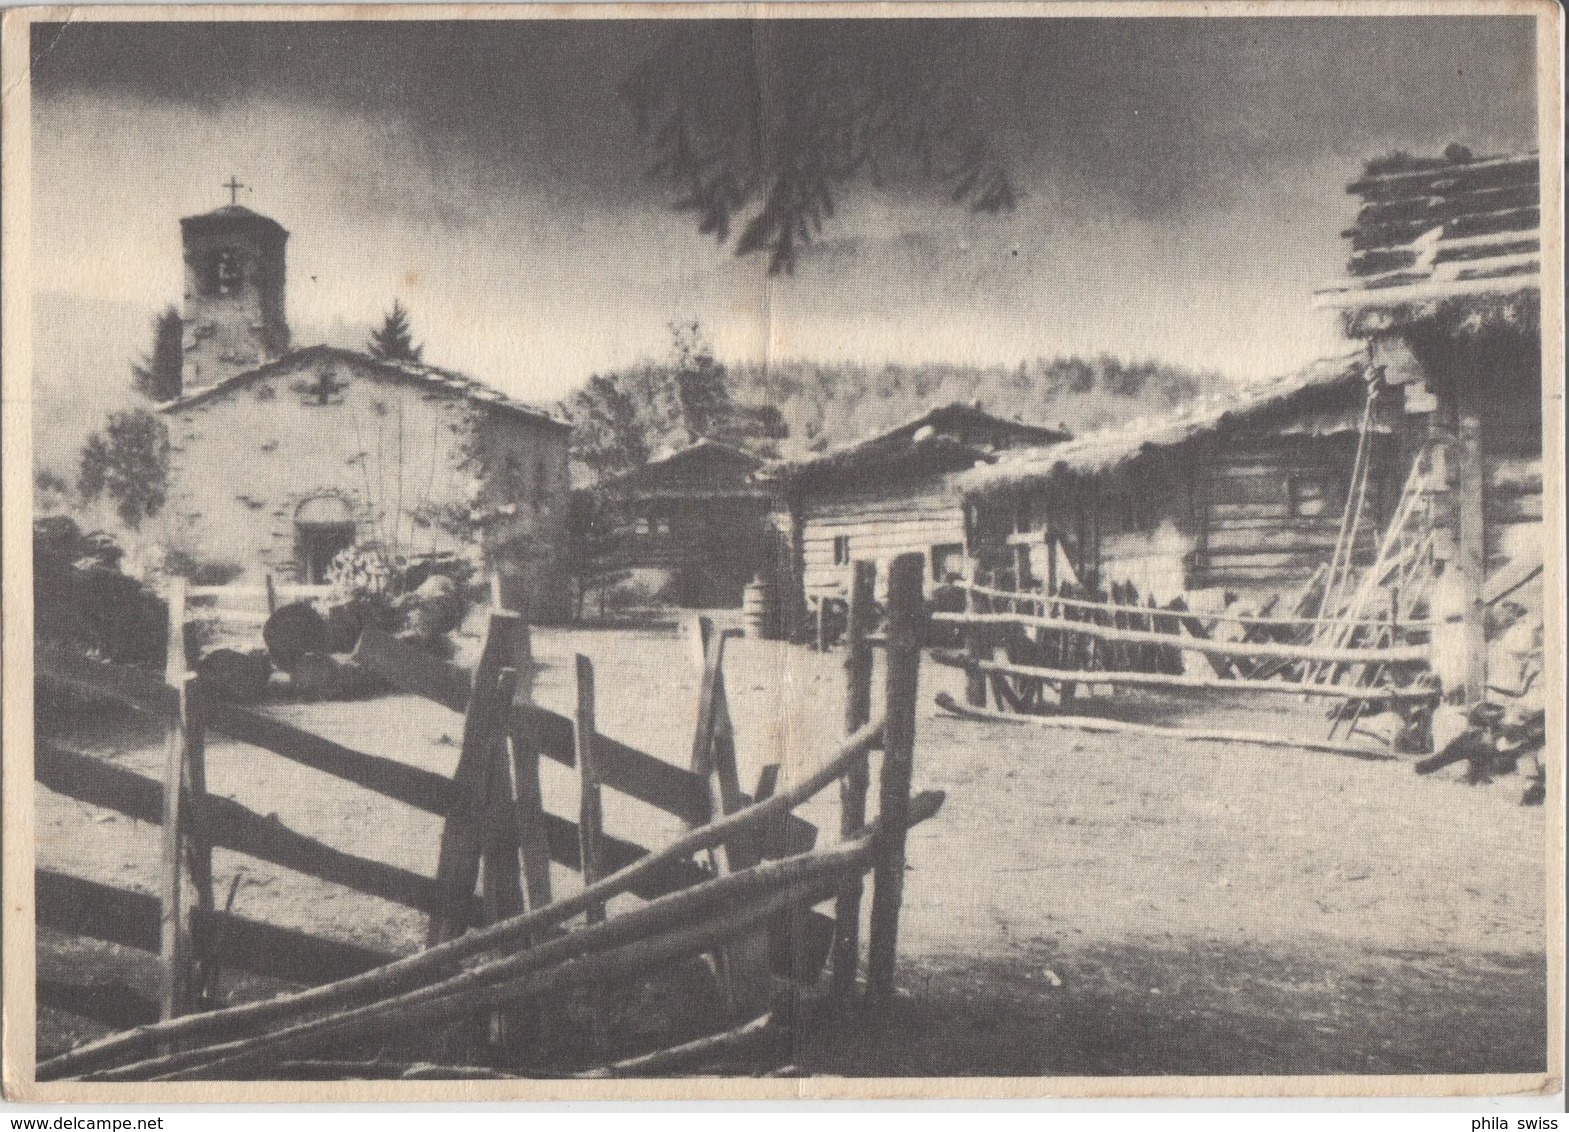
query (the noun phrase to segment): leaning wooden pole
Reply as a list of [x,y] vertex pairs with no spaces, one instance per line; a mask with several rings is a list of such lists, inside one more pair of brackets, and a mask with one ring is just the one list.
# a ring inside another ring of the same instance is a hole
[[[653,963],[712,949],[718,942],[739,936],[793,903],[816,902],[838,887],[844,869],[864,869],[888,832],[879,820],[852,841],[765,864],[680,890],[599,924],[557,938],[535,948],[471,967],[442,982],[265,1033],[118,1066],[92,1075],[99,1080],[172,1079],[186,1070],[236,1068],[244,1062],[264,1062],[284,1052],[333,1047],[358,1037],[456,1018],[499,1002],[519,1002],[567,987],[595,987],[610,979],[624,979]],[[927,792],[912,799],[907,818],[915,824],[933,816],[943,804],[942,792]],[[641,954],[643,962],[628,962],[627,947]]]
[[897,557],[889,567],[884,756],[881,764],[879,824],[888,832],[879,847],[875,868],[868,959],[868,1001],[875,1008],[885,1008],[892,998],[905,858],[905,828],[909,811],[921,642],[926,615],[922,587],[924,560],[918,552]]
[[[874,562],[856,561],[852,567],[847,632],[845,730],[849,736],[863,729],[870,720],[873,653],[867,638],[872,628],[876,569]],[[838,896],[835,914],[835,933],[832,952],[832,986],[835,997],[844,1002],[855,988],[859,963],[859,935],[863,882],[857,873]],[[869,767],[864,762],[854,765],[840,783],[841,817],[841,836],[848,837],[865,824],[866,799],[870,783]]]

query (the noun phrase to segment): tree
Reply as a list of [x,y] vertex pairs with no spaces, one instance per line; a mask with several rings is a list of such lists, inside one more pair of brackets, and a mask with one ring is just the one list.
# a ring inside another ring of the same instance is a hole
[[132,529],[138,529],[142,521],[157,514],[166,501],[169,465],[169,440],[164,423],[157,416],[144,410],[111,413],[104,431],[90,434],[83,448],[77,486],[82,499],[91,501],[105,495],[113,503],[117,514]]
[[684,443],[692,443],[705,436],[713,436],[725,430],[733,407],[728,387],[726,367],[717,361],[699,321],[688,323],[673,322],[668,326],[672,336],[671,369],[680,411],[680,427],[685,433]]
[[587,384],[564,403],[564,412],[573,423],[572,455],[604,477],[641,467],[663,449],[683,447],[706,437],[753,448],[781,438],[787,430],[778,409],[738,405],[731,396],[729,371],[715,357],[699,322],[670,324],[671,348],[665,362],[644,362],[623,372],[592,376]]
[[132,363],[133,389],[156,403],[171,400],[181,395],[183,385],[183,323],[179,311],[171,304],[153,322],[154,345],[151,353]]
[[739,257],[767,250],[769,274],[792,273],[799,253],[834,215],[840,187],[862,175],[875,185],[902,174],[940,185],[952,201],[980,214],[1013,209],[1017,197],[1011,180],[985,129],[985,91],[966,77],[967,21],[794,21],[682,22],[622,85],[639,134],[655,152],[650,174],[673,188],[676,208],[698,214],[698,230],[726,243],[736,220],[744,221],[733,247]]
[[407,310],[395,299],[393,306],[386,314],[381,328],[372,332],[368,345],[368,351],[372,357],[382,361],[420,363],[422,359],[423,346],[414,344],[411,325]]
[[651,456],[648,415],[625,375],[595,375],[563,406],[573,423],[572,454],[602,476],[614,475],[642,466]]

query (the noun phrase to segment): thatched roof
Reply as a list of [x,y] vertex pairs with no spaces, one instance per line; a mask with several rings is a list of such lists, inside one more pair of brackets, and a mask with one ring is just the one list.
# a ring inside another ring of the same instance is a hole
[[1277,435],[1329,436],[1359,427],[1364,385],[1365,357],[1359,353],[1317,361],[1301,371],[1240,389],[1230,396],[1206,400],[1175,417],[1154,421],[1144,419],[1089,434],[1067,443],[1046,448],[1022,449],[1003,455],[994,463],[957,475],[956,481],[967,496],[982,496],[1041,486],[1053,481],[1094,476],[1125,468],[1158,453],[1170,453],[1192,442],[1251,427]]
[[1354,225],[1343,233],[1352,246],[1346,277],[1316,293],[1316,306],[1344,311],[1347,332],[1363,337],[1421,321],[1454,330],[1471,331],[1502,325],[1532,330],[1539,316],[1541,257],[1539,161],[1537,153],[1481,158],[1454,146],[1441,158],[1398,157],[1369,165],[1367,174],[1347,188],[1363,200]]

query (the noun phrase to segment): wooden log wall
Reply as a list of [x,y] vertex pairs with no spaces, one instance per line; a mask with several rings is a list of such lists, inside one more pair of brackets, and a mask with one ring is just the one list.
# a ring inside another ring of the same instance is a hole
[[1545,534],[1543,523],[1542,467],[1540,456],[1489,456],[1484,453],[1484,504],[1487,568],[1490,573],[1503,568],[1520,555],[1527,544],[1540,546]]
[[930,587],[931,551],[934,546],[967,544],[963,501],[957,492],[938,481],[909,485],[895,485],[876,492],[853,492],[802,501],[803,588],[808,601],[822,596],[847,597],[849,566],[835,563],[835,538],[849,537],[851,559],[879,562],[878,593],[884,593],[887,582],[886,564],[902,554],[920,553],[925,563],[923,576]]
[[[1234,453],[1219,453],[1205,472],[1205,552],[1191,580],[1195,589],[1218,585],[1269,587],[1302,582],[1334,554],[1355,454],[1355,433],[1308,443],[1282,442],[1272,447],[1257,446]],[[1388,513],[1387,447],[1375,444],[1374,469],[1355,547],[1356,561],[1366,563],[1376,555],[1378,523]],[[1315,515],[1293,513],[1292,481],[1325,483],[1329,489]]]

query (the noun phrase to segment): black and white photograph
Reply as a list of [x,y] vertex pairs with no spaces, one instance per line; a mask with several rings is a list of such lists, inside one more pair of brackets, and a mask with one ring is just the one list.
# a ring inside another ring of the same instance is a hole
[[1562,1093],[1564,961],[1562,8],[1548,0],[1396,3],[644,6],[11,9],[4,22],[5,1092],[28,1101],[1479,1095]]

